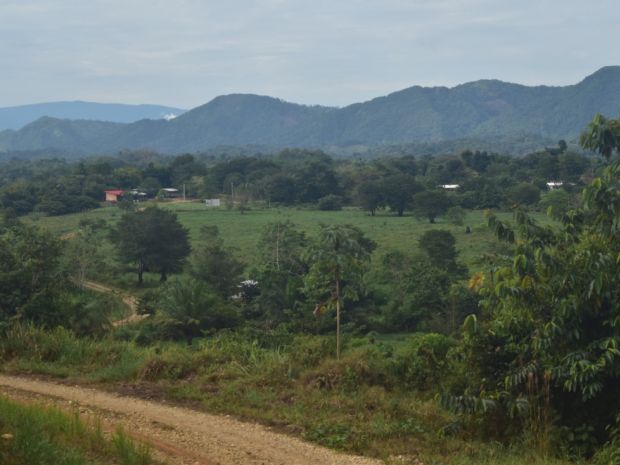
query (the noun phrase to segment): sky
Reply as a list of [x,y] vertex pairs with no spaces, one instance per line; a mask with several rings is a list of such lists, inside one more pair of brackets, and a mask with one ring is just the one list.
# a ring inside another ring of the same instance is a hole
[[529,85],[573,85],[604,65],[620,65],[619,33],[620,1],[609,0],[225,0],[0,0],[0,107],[32,103],[67,100],[130,103],[155,103],[190,109],[225,93],[253,93],[272,96],[296,103],[341,106],[370,99],[414,85],[450,86],[487,77]]

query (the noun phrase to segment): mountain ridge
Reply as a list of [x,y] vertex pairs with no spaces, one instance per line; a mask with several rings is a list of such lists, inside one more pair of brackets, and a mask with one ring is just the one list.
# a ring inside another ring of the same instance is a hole
[[114,152],[124,149],[151,149],[166,153],[195,152],[219,146],[265,145],[276,148],[291,147],[324,147],[377,146],[393,144],[430,143],[461,139],[480,139],[500,137],[531,137],[551,139],[575,139],[597,111],[615,118],[620,108],[620,66],[607,66],[569,86],[528,86],[491,79],[484,79],[449,87],[430,87],[414,86],[366,101],[342,107],[300,105],[269,96],[239,93],[219,96],[170,120],[143,120],[128,124],[46,119],[34,122],[17,131],[0,131],[0,151],[55,149],[88,153]]
[[178,116],[186,111],[182,109],[168,106],[149,104],[104,103],[78,100],[71,101],[55,101],[3,107],[0,108],[0,130],[10,129],[18,130],[42,117],[51,117],[60,119],[83,120],[92,120],[123,123],[130,123],[145,119],[161,119],[171,115]]

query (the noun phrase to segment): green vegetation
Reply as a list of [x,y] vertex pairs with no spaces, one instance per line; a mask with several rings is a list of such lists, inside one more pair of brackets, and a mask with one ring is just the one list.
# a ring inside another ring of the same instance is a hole
[[530,87],[493,80],[481,80],[449,88],[426,88],[417,86],[395,92],[387,96],[341,108],[333,108],[292,104],[275,98],[244,94],[221,96],[170,121],[141,121],[131,124],[125,124],[43,118],[18,131],[0,132],[0,151],[31,151],[55,149],[70,153],[113,153],[126,148],[138,149],[146,147],[166,153],[191,153],[219,146],[242,146],[250,144],[266,147],[342,147],[353,153],[378,145],[381,152],[384,144],[406,144],[415,141],[451,141],[455,139],[472,138],[483,141],[491,137],[495,148],[502,144],[519,154],[517,145],[532,150],[532,139],[537,143],[543,138],[571,140],[576,137],[592,115],[598,111],[608,116],[616,115],[619,96],[620,67],[614,66],[601,69],[577,84],[563,87]]
[[[128,177],[127,184],[154,185],[157,177],[174,179],[192,192],[219,194],[227,206],[218,210],[191,202],[121,202],[119,206],[63,217],[15,218],[16,209],[7,205],[0,226],[1,259],[10,266],[0,271],[0,357],[6,370],[63,376],[81,382],[132,384],[136,388],[281,427],[331,447],[383,457],[405,456],[408,462],[493,463],[528,461],[580,460],[602,465],[617,457],[620,405],[617,394],[620,383],[620,284],[617,264],[620,253],[620,162],[615,156],[620,149],[617,121],[596,117],[582,140],[604,157],[599,162],[567,152],[567,143],[516,160],[481,152],[419,160],[407,156],[367,162],[338,162],[319,152],[285,151],[272,158],[240,158],[206,164],[187,154],[159,167],[152,163],[108,170],[108,180]],[[137,324],[110,326],[111,312],[102,312],[81,287],[92,278],[128,287],[139,298],[138,310],[151,315]],[[554,176],[562,176],[561,194],[539,196]],[[337,197],[347,206],[343,210],[315,209]],[[86,181],[97,164],[72,167],[82,172]],[[501,213],[479,210],[486,206],[512,209]],[[136,263],[146,278],[135,284]],[[535,211],[551,207],[550,217]]]
[[16,326],[4,334],[0,342],[0,357],[7,372],[52,374],[77,382],[114,384],[119,381],[134,383],[134,391],[201,406],[209,411],[225,413],[262,422],[332,448],[386,458],[397,455],[421,459],[425,463],[490,464],[564,464],[561,460],[545,459],[533,453],[518,453],[507,447],[485,443],[477,434],[475,424],[467,425],[467,434],[453,434],[455,416],[438,410],[430,392],[419,391],[426,379],[429,387],[449,373],[448,366],[438,369],[434,360],[455,345],[455,341],[438,335],[408,335],[400,344],[383,343],[366,338],[345,338],[341,360],[334,359],[335,342],[332,337],[294,335],[286,333],[222,333],[212,338],[196,340],[193,344],[161,343],[147,347],[108,338],[102,340],[78,339],[65,330],[43,331],[31,326]]
[[148,448],[134,443],[119,429],[109,440],[104,437],[100,423],[88,424],[81,420],[77,411],[71,414],[66,413],[56,408],[40,406],[24,406],[0,397],[0,454],[0,463],[7,465],[94,465],[108,463],[123,465],[148,465],[157,463],[150,457]]

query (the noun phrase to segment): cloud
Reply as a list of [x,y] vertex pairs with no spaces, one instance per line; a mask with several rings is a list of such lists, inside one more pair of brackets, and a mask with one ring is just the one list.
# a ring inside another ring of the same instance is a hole
[[574,82],[602,65],[620,63],[617,47],[600,47],[613,41],[620,7],[614,0],[600,0],[595,6],[579,1],[525,0],[518,2],[503,0],[317,0],[310,2],[299,0],[89,0],[64,0],[0,1],[3,25],[0,31],[0,56],[6,65],[0,75],[0,106],[40,101],[71,99],[161,103],[189,107],[203,103],[221,93],[250,92],[269,94],[300,103],[339,105],[364,100],[411,85],[453,85],[470,80],[486,77],[526,83],[565,84]]

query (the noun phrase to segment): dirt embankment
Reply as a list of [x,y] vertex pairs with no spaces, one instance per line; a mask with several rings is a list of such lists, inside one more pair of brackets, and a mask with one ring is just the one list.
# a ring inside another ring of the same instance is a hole
[[142,400],[84,387],[66,385],[20,377],[0,375],[0,393],[18,401],[52,403],[63,408],[74,408],[77,404],[83,415],[100,417],[109,429],[120,424],[128,434],[138,440],[151,444],[159,458],[163,458],[174,464],[213,465],[382,465],[379,460],[341,454],[280,433],[276,433],[263,426],[239,421],[230,417],[213,415],[174,406]]

